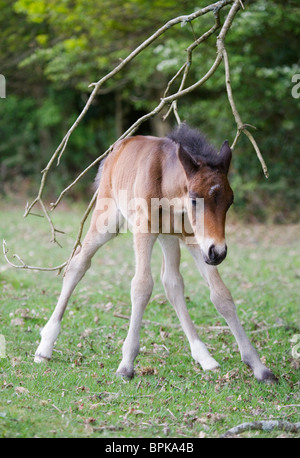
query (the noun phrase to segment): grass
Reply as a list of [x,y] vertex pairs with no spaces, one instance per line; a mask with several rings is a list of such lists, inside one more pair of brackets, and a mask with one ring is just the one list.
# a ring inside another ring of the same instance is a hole
[[[292,354],[293,336],[300,340],[299,321],[300,283],[300,226],[245,226],[232,222],[228,227],[227,241],[229,248],[228,258],[219,268],[235,299],[241,321],[263,359],[279,378],[277,385],[258,384],[250,371],[241,361],[234,339],[210,302],[208,290],[196,271],[192,259],[185,249],[182,255],[182,270],[185,280],[188,307],[203,339],[222,367],[218,372],[206,373],[191,359],[189,348],[172,307],[167,303],[159,279],[161,256],[159,246],[155,247],[153,261],[154,293],[144,315],[145,321],[141,335],[141,350],[136,362],[136,377],[129,382],[114,375],[121,358],[121,349],[128,327],[128,320],[119,317],[130,315],[130,281],[133,275],[134,265],[131,234],[122,235],[110,242],[95,256],[93,265],[79,285],[71,299],[63,320],[62,332],[57,342],[52,361],[47,365],[34,365],[33,358],[39,339],[39,332],[49,318],[60,290],[61,278],[49,273],[12,269],[1,258],[0,269],[0,334],[4,335],[6,343],[6,357],[0,359],[0,437],[116,437],[178,438],[218,437],[234,426],[247,421],[275,419],[299,422],[299,358]],[[0,213],[0,234],[6,241],[11,254],[16,252],[30,265],[58,265],[67,258],[81,213],[79,207],[67,207],[56,213],[57,226],[69,234],[61,237],[64,248],[50,246],[48,227],[41,218],[22,219],[22,209],[3,207]],[[269,432],[254,431],[242,433],[241,437],[295,437],[295,434],[273,430]]]

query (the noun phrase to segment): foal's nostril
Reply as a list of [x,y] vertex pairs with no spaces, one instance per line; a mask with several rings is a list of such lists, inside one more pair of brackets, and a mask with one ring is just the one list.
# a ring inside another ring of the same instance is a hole
[[205,261],[209,263],[209,264],[216,265],[223,261],[225,258],[227,254],[227,245],[225,244],[223,251],[220,252],[214,244],[212,244],[209,249],[208,252],[208,261]]
[[215,246],[214,244],[210,246],[208,254],[210,260],[213,261],[215,258],[217,254],[216,255]]

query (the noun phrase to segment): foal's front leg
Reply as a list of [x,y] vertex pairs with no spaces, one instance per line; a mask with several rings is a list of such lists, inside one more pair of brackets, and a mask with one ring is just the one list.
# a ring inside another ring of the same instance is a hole
[[158,235],[135,233],[134,240],[136,260],[136,271],[131,283],[131,295],[132,309],[129,329],[128,334],[124,342],[122,351],[123,357],[116,374],[125,377],[132,378],[134,374],[134,361],[139,351],[140,331],[143,314],[152,294],[153,286],[153,281],[151,273],[151,255],[154,243]]
[[[60,332],[62,318],[72,293],[79,282],[91,265],[91,260],[93,256],[99,248],[112,238],[116,236],[117,232],[115,227],[101,228],[99,222],[103,219],[98,218],[101,213],[95,208],[90,227],[81,246],[73,257],[65,274],[62,287],[61,293],[56,306],[49,320],[41,332],[41,341],[36,351],[34,361],[37,363],[45,362],[51,359],[55,342]],[[109,214],[115,217],[117,222],[120,217],[115,206],[112,201]],[[114,219],[111,216],[111,221]]]
[[220,366],[215,359],[209,353],[205,345],[200,339],[197,333],[197,331],[189,315],[184,296],[184,284],[182,276],[179,269],[180,263],[180,249],[179,240],[176,236],[160,235],[159,239],[164,255],[161,277],[166,293],[168,299],[175,309],[180,322],[189,342],[193,358],[201,365],[204,370],[212,370],[216,369]]
[[51,359],[55,342],[60,332],[62,318],[68,303],[70,297],[76,286],[89,268],[91,264],[91,259],[99,246],[98,240],[99,236],[97,232],[94,234],[90,231],[82,245],[72,259],[63,280],[63,285],[59,299],[53,313],[45,326],[41,332],[41,341],[36,351],[34,360],[36,363],[45,362]]
[[236,340],[241,354],[242,361],[252,368],[254,374],[258,381],[274,381],[277,379],[270,370],[265,366],[261,362],[257,352],[248,338],[237,315],[236,308],[230,292],[223,282],[216,267],[207,265],[203,259],[199,246],[195,245],[190,245],[188,247],[195,260],[200,271],[206,280],[210,288],[210,296],[213,303],[220,314],[224,317]]

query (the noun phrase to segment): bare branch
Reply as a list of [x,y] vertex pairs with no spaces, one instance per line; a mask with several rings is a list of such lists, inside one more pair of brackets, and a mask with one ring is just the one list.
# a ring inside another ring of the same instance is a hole
[[[51,230],[51,241],[59,244],[55,235],[60,232],[54,225],[43,201],[43,194],[48,173],[56,160],[58,166],[66,147],[70,136],[86,114],[102,85],[119,72],[140,53],[158,38],[175,25],[188,23],[208,13],[213,13],[215,21],[212,27],[196,40],[193,27],[194,41],[186,50],[186,61],[167,84],[163,97],[154,109],[138,119],[123,133],[115,143],[133,134],[141,124],[161,112],[166,105],[171,106],[164,118],[165,120],[172,110],[179,125],[180,121],[177,105],[178,99],[190,93],[204,84],[216,71],[220,64],[224,59],[227,95],[237,126],[237,133],[232,146],[233,148],[236,144],[241,132],[245,133],[251,142],[267,176],[267,170],[259,149],[252,135],[247,129],[248,125],[243,124],[235,105],[231,89],[229,63],[224,41],[236,14],[243,5],[241,0],[220,0],[190,15],[180,16],[169,21],[160,28],[134,50],[111,71],[98,81],[90,85],[93,89],[83,109],[62,140],[43,171],[38,194],[31,204],[26,206],[24,216],[33,215],[32,210],[36,203],[40,205],[44,216],[48,222]],[[188,74],[192,64],[192,55],[194,50],[211,36],[220,26],[219,10],[228,5],[232,5],[226,17],[217,40],[217,54],[215,60],[205,75],[189,87],[185,87]],[[3,240],[3,252],[8,263],[14,267],[38,270],[56,270],[61,271],[63,267],[68,268],[69,264],[77,249],[81,244],[81,239],[85,222],[97,199],[97,192],[95,192],[82,218],[72,252],[68,260],[59,266],[51,268],[43,268],[28,266],[19,256],[14,255],[19,261],[21,265],[15,265],[8,260],[6,244]],[[55,202],[49,205],[53,211],[67,192],[93,167],[112,151],[113,144],[102,155],[97,158],[76,177],[60,194]],[[177,92],[168,95],[172,85],[181,75],[181,80]]]
[[58,271],[58,275],[60,273],[63,268],[67,265],[67,261],[58,266],[49,268],[44,267],[30,266],[25,263],[21,258],[19,255],[15,254],[14,253],[13,258],[17,258],[20,263],[20,265],[15,264],[9,260],[7,255],[9,251],[5,240],[3,240],[2,244],[4,257],[8,264],[15,268],[22,269],[26,269],[44,271]]
[[[208,6],[189,15],[180,16],[169,21],[160,28],[141,44],[115,67],[112,71],[107,74],[96,83],[91,83],[89,86],[94,88],[85,106],[80,114],[68,131],[51,158],[45,169],[42,171],[43,175],[40,190],[50,168],[58,155],[58,165],[64,152],[71,134],[75,129],[86,114],[100,87],[107,81],[118,73],[140,53],[158,38],[172,27],[180,23],[187,23],[192,21],[199,17],[204,15],[212,11],[216,11],[225,6],[231,4],[234,0],[221,0]],[[36,199],[29,207],[26,214],[28,214],[37,201]]]
[[[183,71],[183,76],[179,87],[178,92],[182,91],[184,86],[190,69],[192,64],[192,54],[196,47],[208,39],[220,26],[219,9],[214,10],[215,20],[215,24],[205,33],[200,37],[193,42],[187,49],[187,58],[185,64],[181,68],[170,81],[167,86],[164,96],[165,98],[171,85]],[[180,118],[178,113],[177,104],[177,98],[171,104],[170,108],[167,113],[163,118],[163,120],[166,120],[172,110],[173,110],[177,123],[180,124]]]
[[[140,118],[121,136],[116,141],[116,142],[134,133],[139,127],[143,123],[160,112],[166,104],[170,103],[167,94],[172,84],[183,71],[183,77],[177,93],[173,96],[172,95],[173,100],[167,113],[162,119],[165,120],[173,109],[177,123],[180,124],[180,119],[177,108],[177,98],[178,98],[192,91],[197,87],[201,85],[210,77],[212,73],[202,79],[195,85],[188,88],[186,92],[181,93],[183,88],[190,68],[192,63],[192,53],[197,46],[208,39],[220,26],[220,22],[219,13],[220,7],[214,11],[215,19],[215,24],[205,33],[191,44],[187,49],[187,59],[185,63],[168,83],[160,104],[151,112]],[[62,191],[55,203],[51,203],[51,210],[54,210],[65,194],[93,167],[111,152],[113,145],[111,145],[103,154],[94,161],[84,170],[77,177],[71,184]],[[213,71],[218,67],[216,67]]]
[[85,223],[96,201],[98,193],[98,189],[94,194],[88,206],[85,211],[80,223],[78,232],[72,251],[70,256],[67,262],[66,261],[66,265],[65,274],[69,266],[70,262],[74,255],[78,247],[81,246],[81,239],[84,226]]
[[254,138],[250,132],[245,128],[243,128],[243,133],[248,137],[254,148],[256,152],[258,158],[262,166],[263,171],[266,178],[268,178],[268,170],[262,155],[258,146]]
[[[225,6],[233,3],[233,0],[220,0],[208,6],[189,15],[180,16],[169,21],[161,27],[140,45],[115,67],[112,71],[107,74],[96,83],[91,83],[89,87],[94,87],[83,109],[64,137],[42,172],[42,177],[37,197],[26,208],[24,216],[28,216],[31,212],[32,208],[38,203],[41,205],[44,215],[49,223],[52,236],[51,241],[58,243],[55,235],[57,231],[54,227],[49,214],[45,207],[42,198],[43,193],[47,176],[56,158],[58,166],[65,150],[71,135],[86,114],[102,85],[118,73],[140,53],[158,38],[175,25],[188,23],[210,12],[215,13]],[[169,100],[160,105],[148,115],[135,123],[120,139],[132,134],[139,126],[143,122],[158,113]],[[52,204],[52,210],[57,206],[61,199],[80,179],[88,170],[102,159],[98,157],[94,162],[77,177],[72,184],[64,190],[58,198],[56,202]],[[107,155],[111,148],[109,148],[102,156]]]
[[78,175],[76,179],[69,185],[63,190],[55,202],[50,204],[52,212],[54,210],[61,200],[64,195],[73,187],[74,187],[81,178],[93,167],[108,155],[111,151],[113,147],[113,145],[112,145],[100,156],[96,159]]
[[235,16],[243,3],[239,0],[235,0],[234,4],[233,4],[222,28],[217,41],[217,47],[219,55],[221,55],[224,61],[225,71],[225,77],[227,94],[228,98],[232,111],[234,117],[237,125],[237,132],[236,136],[232,145],[232,150],[236,145],[237,141],[242,131],[247,137],[248,137],[254,148],[261,165],[266,178],[268,178],[268,172],[267,167],[257,144],[254,138],[247,128],[247,125],[243,123],[240,116],[235,104],[232,92],[230,77],[230,71],[228,55],[226,50],[224,41],[228,28],[230,27]]
[[173,101],[190,93],[201,86],[202,85],[212,76],[220,64],[222,60],[222,56],[218,55],[217,56],[213,64],[206,74],[198,81],[192,85],[186,88],[179,91],[174,94],[163,99],[161,100],[163,100],[167,103],[173,102]]

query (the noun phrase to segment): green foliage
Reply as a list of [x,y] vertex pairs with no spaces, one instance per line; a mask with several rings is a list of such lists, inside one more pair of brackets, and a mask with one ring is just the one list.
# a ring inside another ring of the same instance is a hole
[[[160,1],[131,0],[121,3],[117,0],[76,1],[40,0],[19,0],[11,2],[0,2],[1,12],[0,24],[2,39],[0,54],[1,72],[5,75],[7,83],[7,99],[0,102],[1,130],[1,143],[0,147],[2,184],[13,177],[39,174],[68,128],[80,112],[90,91],[89,84],[100,79],[145,39],[168,20],[176,16],[190,13],[200,7],[197,1]],[[298,128],[299,122],[299,100],[292,97],[292,76],[300,72],[298,54],[300,27],[298,19],[299,7],[296,1],[276,1],[259,0],[246,4],[245,10],[239,12],[226,39],[231,69],[231,80],[235,100],[243,121],[257,126],[255,136],[268,166],[270,179],[266,182],[249,140],[241,138],[235,151],[231,176],[235,189],[237,206],[244,214],[257,215],[262,219],[271,217],[277,221],[297,220],[300,201],[298,175],[300,165]],[[90,158],[96,158],[127,127],[139,117],[157,104],[167,83],[185,61],[187,47],[215,22],[212,13],[184,26],[176,26],[138,56],[127,68],[106,84],[84,121],[72,137],[59,174],[53,181],[50,190],[66,183],[70,177],[75,177]],[[203,87],[178,102],[179,115],[191,124],[202,129],[217,147],[227,138],[233,142],[236,128],[225,90],[223,65]],[[187,84],[192,84],[205,73],[215,58],[215,36],[195,50]],[[141,127],[140,132],[157,134],[154,124],[148,123]],[[178,81],[172,85],[171,92],[178,88]],[[256,206],[259,200],[261,209],[257,213]],[[171,118],[168,125],[176,124]],[[201,7],[211,2],[201,2]]]

